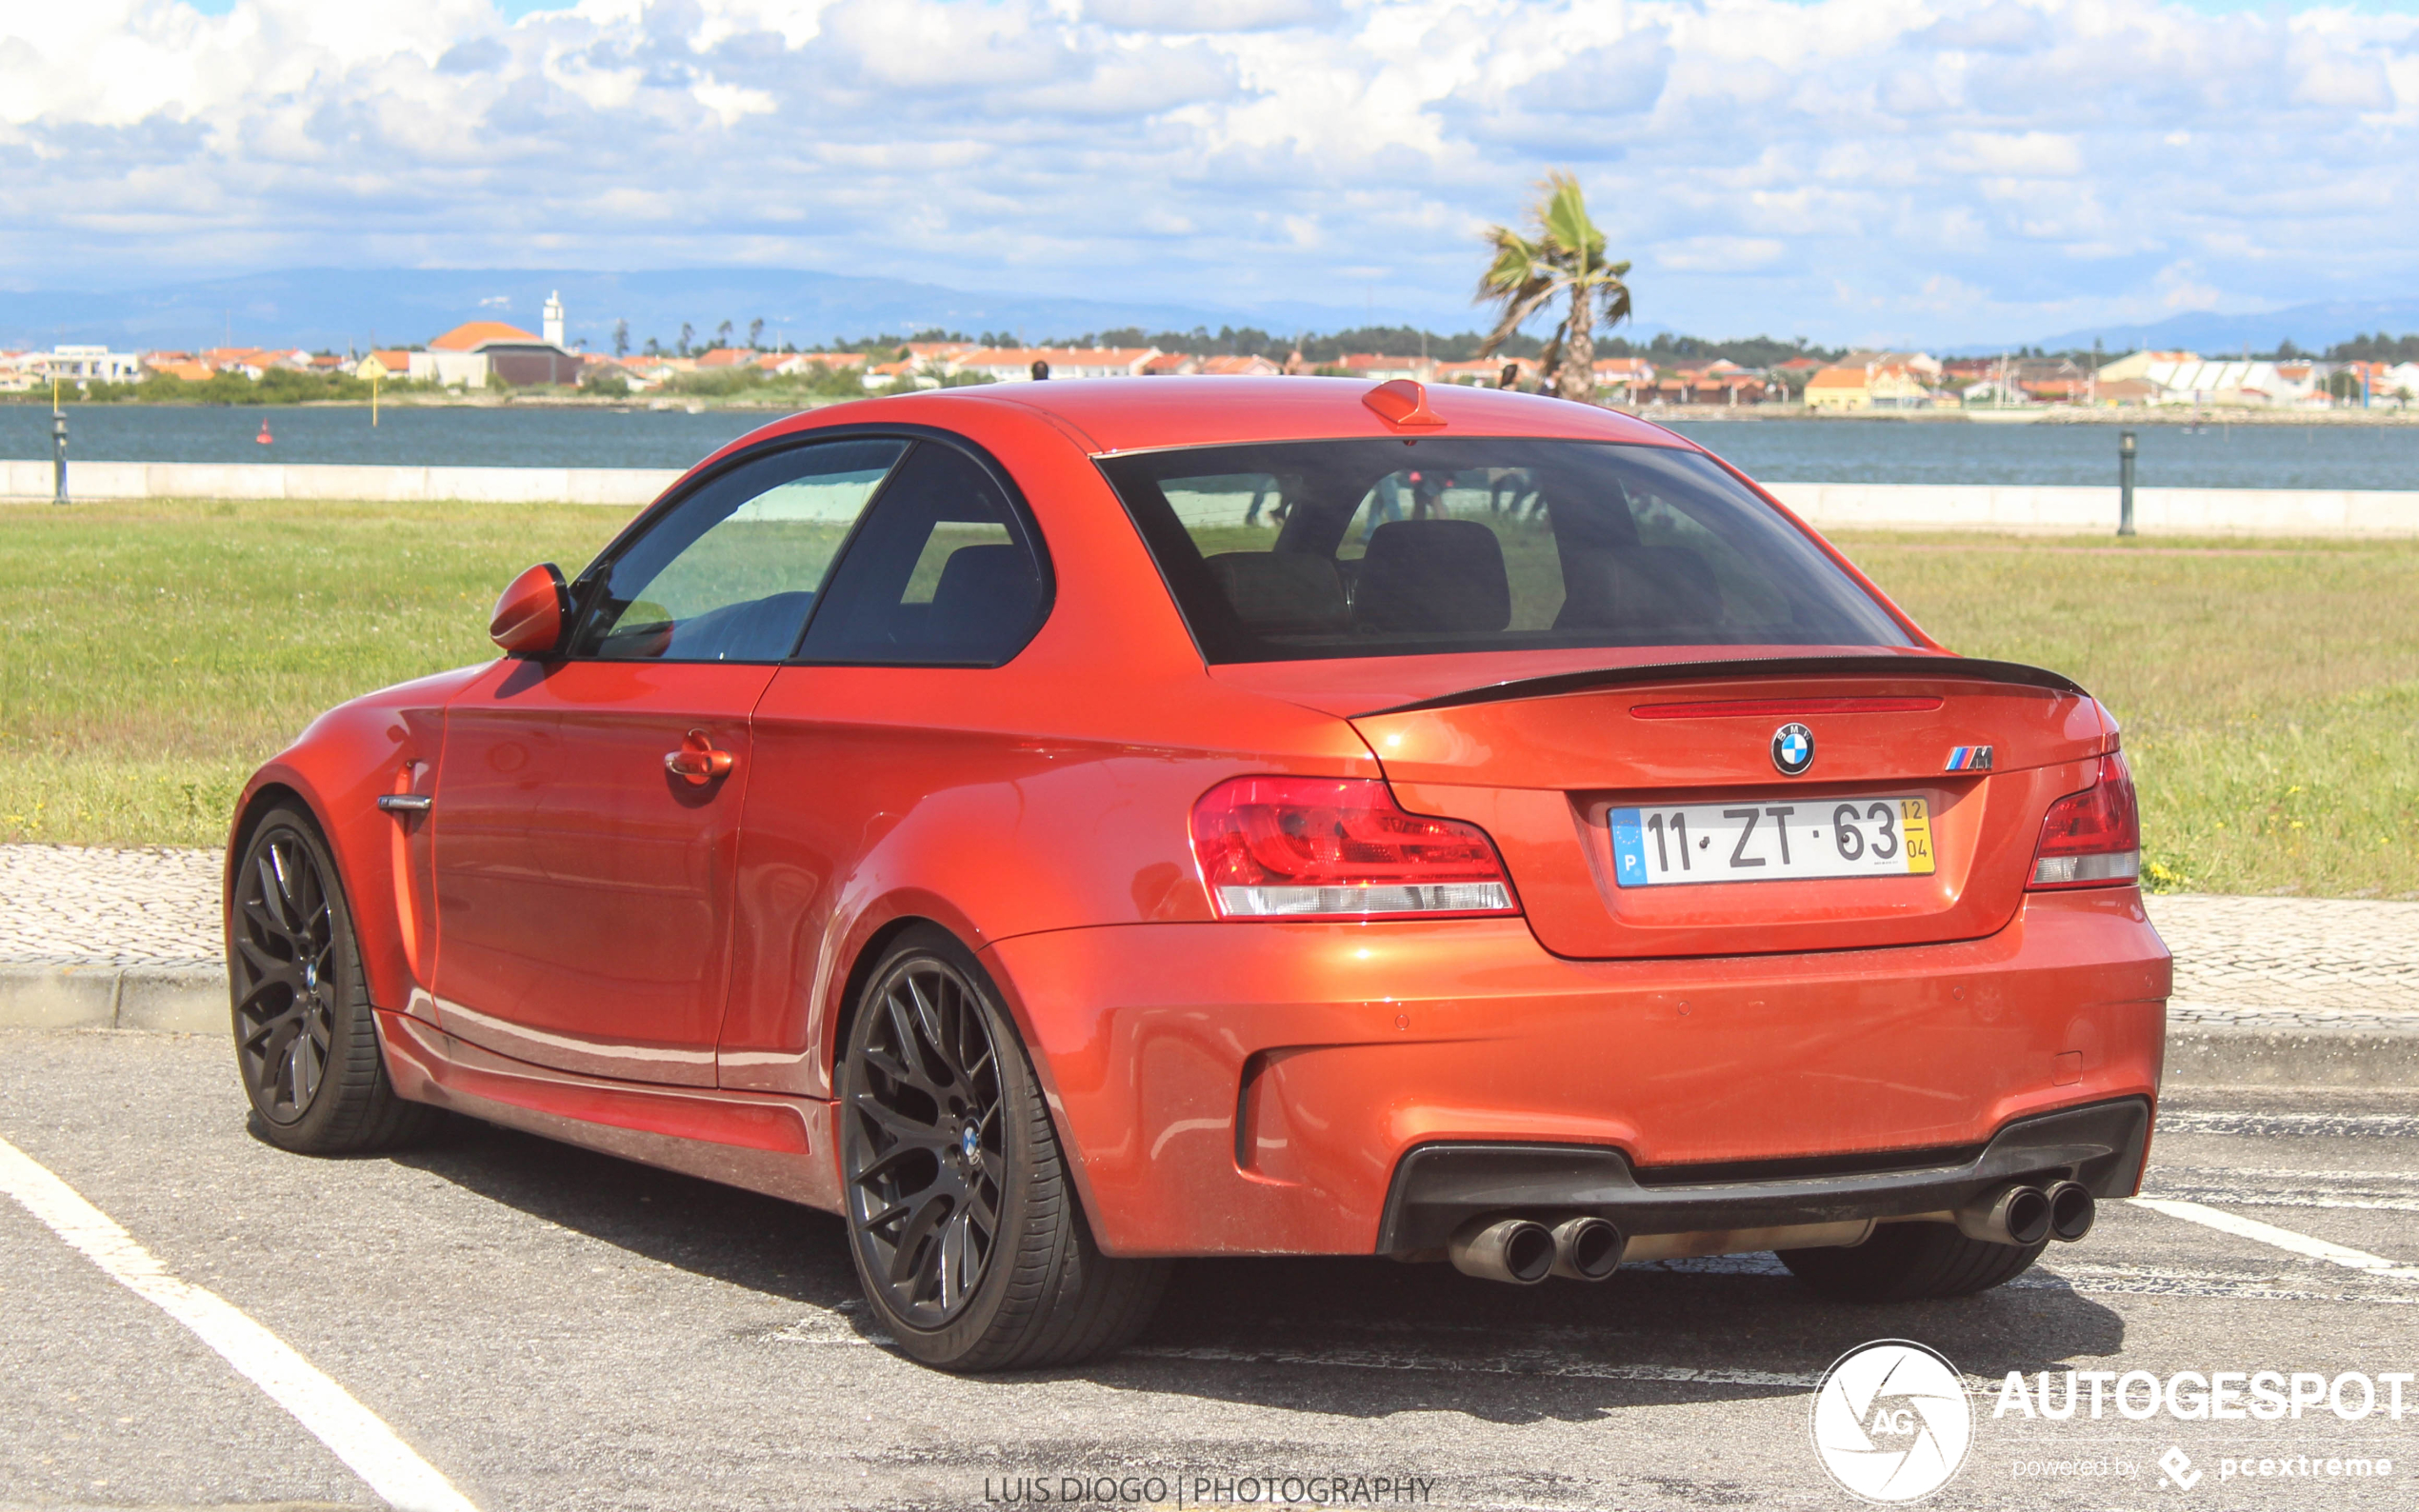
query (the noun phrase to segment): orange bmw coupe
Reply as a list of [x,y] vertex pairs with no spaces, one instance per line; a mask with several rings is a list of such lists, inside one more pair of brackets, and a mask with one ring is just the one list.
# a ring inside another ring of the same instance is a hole
[[2004,1283],[2139,1184],[2159,1082],[2170,963],[2139,900],[2137,806],[2109,712],[2063,675],[1946,651],[1770,495],[1689,440],[1616,412],[1509,392],[1318,379],[1151,378],[1012,384],[850,404],[767,426],[691,470],[572,579],[538,566],[506,588],[490,626],[503,659],[373,693],[328,712],[249,783],[234,817],[225,886],[235,1048],[253,1110],[280,1145],[311,1153],[390,1147],[452,1110],[841,1213],[872,1313],[910,1356],[957,1371],[1065,1363],[1115,1346],[1146,1322],[1175,1256],[1358,1255],[1440,1261],[1494,1282],[1600,1281],[1626,1262],[1769,1250],[1819,1293],[1866,1300],[1953,1297]]

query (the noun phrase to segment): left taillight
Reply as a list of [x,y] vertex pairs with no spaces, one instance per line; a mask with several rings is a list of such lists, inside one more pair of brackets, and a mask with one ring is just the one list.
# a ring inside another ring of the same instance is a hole
[[1468,823],[1410,814],[1401,808],[1384,781],[1266,776],[1234,779],[1210,790],[1193,806],[1192,843],[1216,910],[1222,918],[1355,919],[1509,915],[1519,911],[1500,858],[1485,831]]
[[2052,805],[2044,822],[2029,887],[2038,891],[2136,884],[2140,869],[2140,830],[2136,793],[2121,753],[2111,751],[2101,758],[2096,779],[2089,788],[2067,796]]

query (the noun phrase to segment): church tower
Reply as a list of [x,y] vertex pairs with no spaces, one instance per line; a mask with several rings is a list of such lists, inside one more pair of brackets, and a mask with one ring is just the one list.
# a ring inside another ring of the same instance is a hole
[[565,347],[565,323],[564,308],[558,291],[550,292],[542,308],[542,340],[559,348]]

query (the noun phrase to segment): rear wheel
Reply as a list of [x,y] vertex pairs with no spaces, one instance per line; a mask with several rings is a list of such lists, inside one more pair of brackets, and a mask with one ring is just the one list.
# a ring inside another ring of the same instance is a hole
[[312,1155],[360,1153],[396,1147],[426,1133],[443,1119],[441,1111],[399,1098],[386,1073],[350,913],[336,868],[312,819],[299,807],[284,804],[270,809],[251,831],[233,880],[230,963],[233,1033],[241,1079],[267,1140],[284,1148]]
[[1146,1323],[1165,1283],[1165,1262],[1110,1260],[1092,1242],[1030,1062],[978,963],[946,931],[922,925],[901,937],[877,965],[852,1022],[841,1070],[843,1177],[852,1253],[868,1302],[907,1354],[939,1368],[968,1372],[1070,1363],[1119,1347]]
[[1792,1273],[1826,1297],[1855,1302],[1900,1302],[1966,1296],[2000,1285],[2029,1268],[2046,1248],[2047,1241],[2027,1246],[2002,1244],[1970,1238],[1949,1224],[1920,1222],[1881,1224],[1864,1243],[1852,1247],[1783,1250],[1777,1256]]

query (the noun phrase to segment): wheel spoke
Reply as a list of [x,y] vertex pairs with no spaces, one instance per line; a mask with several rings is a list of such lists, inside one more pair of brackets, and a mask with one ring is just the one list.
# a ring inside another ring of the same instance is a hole
[[889,1265],[889,1278],[894,1284],[910,1282],[918,1272],[920,1259],[930,1245],[934,1231],[948,1217],[951,1207],[946,1199],[934,1197],[921,1203],[902,1229]]
[[947,1132],[934,1124],[916,1120],[885,1104],[869,1092],[858,1092],[852,1100],[852,1107],[860,1114],[873,1122],[888,1135],[901,1144],[926,1150],[944,1149],[952,1144]]
[[912,1002],[912,1011],[916,1026],[920,1030],[924,1044],[933,1054],[938,1056],[950,1073],[953,1083],[956,1070],[949,1038],[941,1023],[937,1009],[911,975],[905,983]]
[[970,1288],[973,1278],[966,1212],[960,1210],[953,1213],[943,1228],[938,1246],[938,1277],[940,1301],[945,1310],[953,1310]]
[[239,937],[234,944],[246,966],[255,974],[254,987],[271,983],[289,985],[300,990],[301,985],[301,972],[297,964],[290,960],[270,955],[250,941]]

